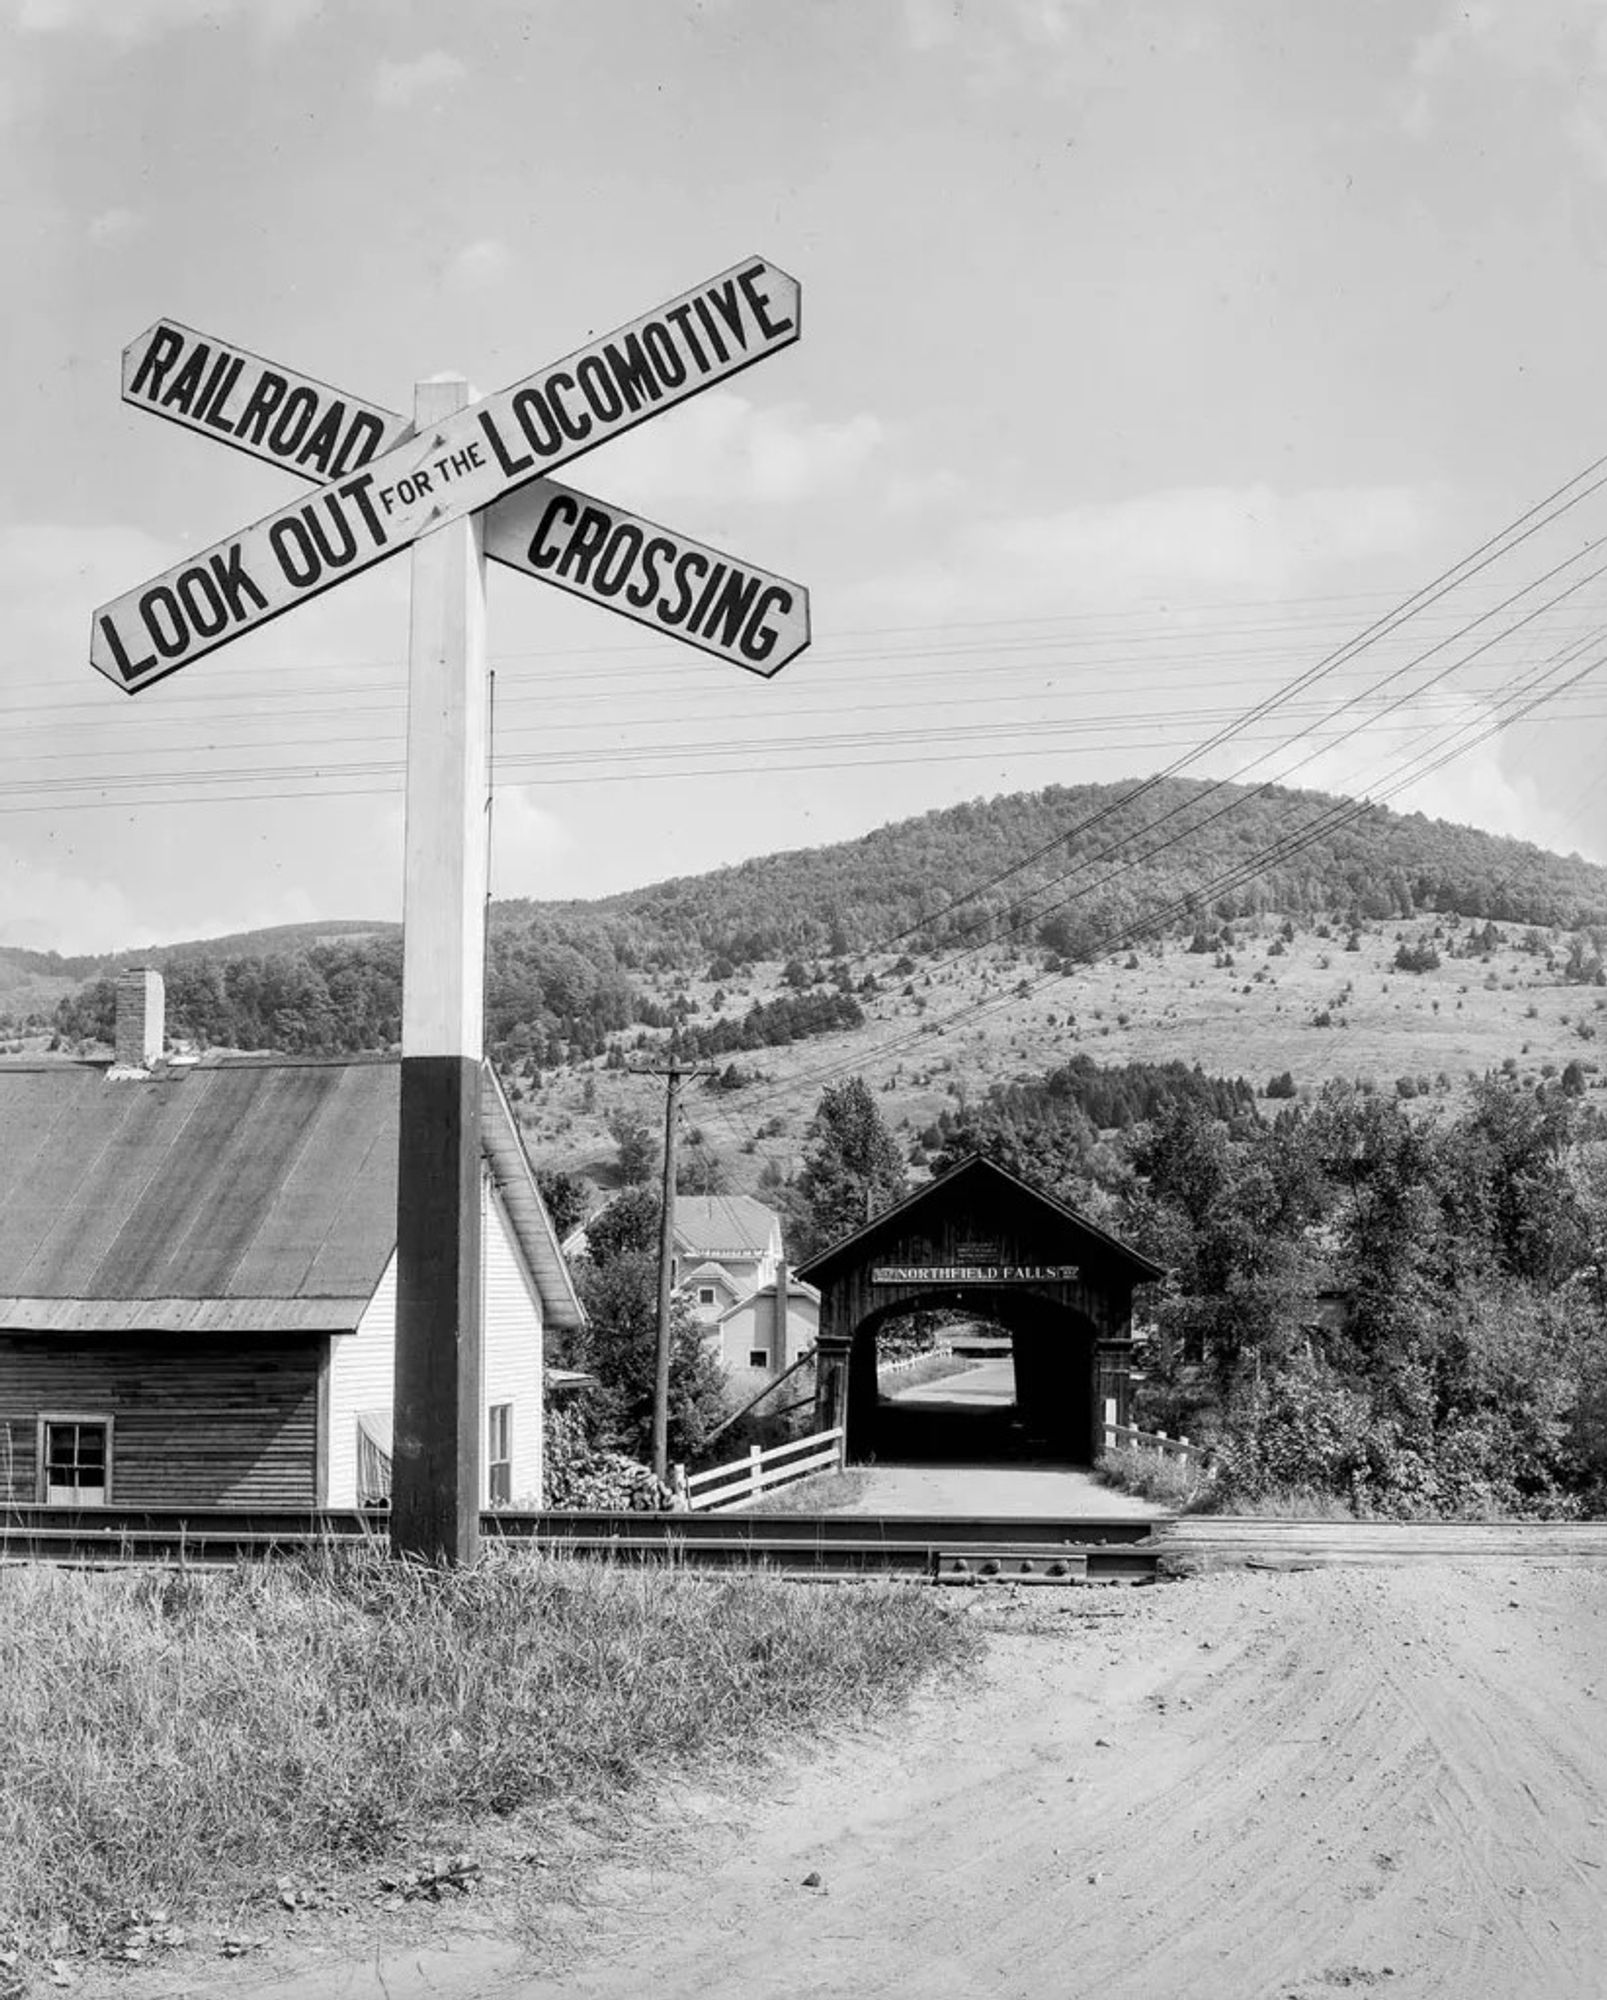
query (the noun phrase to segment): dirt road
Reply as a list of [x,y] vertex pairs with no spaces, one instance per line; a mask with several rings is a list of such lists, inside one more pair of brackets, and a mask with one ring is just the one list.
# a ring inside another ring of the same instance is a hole
[[511,1900],[501,1907],[508,1934],[463,1940],[450,1955],[399,1952],[268,1989],[282,2000],[366,1995],[524,2000],[837,2000],[1078,2000],[1318,2000],[1341,1988],[1470,2000],[1588,2000],[1607,1992],[1607,1567],[1488,1564],[1274,1574],[1229,1571],[1151,1590],[968,1592],[954,1607],[989,1630],[988,1658],[974,1686],[932,1690],[902,1722],[785,1763],[747,1791],[672,1797],[630,1861],[607,1865],[566,1911],[527,1905],[545,1933],[536,1971],[517,1951]]

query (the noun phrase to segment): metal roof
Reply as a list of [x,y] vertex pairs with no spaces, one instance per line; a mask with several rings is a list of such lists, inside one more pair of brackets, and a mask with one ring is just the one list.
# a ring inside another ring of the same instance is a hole
[[[66,1062],[0,1071],[0,1326],[56,1331],[342,1331],[355,1327],[395,1248],[399,1067],[393,1059],[334,1061],[250,1059],[163,1070],[143,1078],[112,1080],[103,1066]],[[562,1325],[579,1309],[526,1161],[527,1191],[508,1192],[523,1151],[499,1091],[487,1083],[484,1138],[515,1232],[549,1314]]]
[[519,1133],[513,1111],[489,1062],[483,1069],[482,1142],[499,1193],[541,1299],[545,1323],[571,1330],[583,1324],[585,1315]]
[[777,1213],[751,1197],[723,1195],[697,1197],[676,1195],[674,1219],[675,1236],[686,1251],[706,1257],[724,1255],[762,1255],[781,1232]]

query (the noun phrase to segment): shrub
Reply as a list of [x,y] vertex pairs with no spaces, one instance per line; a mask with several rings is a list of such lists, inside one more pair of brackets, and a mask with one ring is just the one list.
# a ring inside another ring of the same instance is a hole
[[549,1402],[544,1421],[544,1470],[542,1506],[567,1511],[659,1512],[669,1509],[670,1494],[649,1469],[621,1453],[593,1446],[580,1410]]
[[1367,1402],[1322,1364],[1299,1356],[1278,1374],[1257,1382],[1232,1410],[1215,1458],[1224,1494],[1257,1498],[1274,1488],[1313,1487],[1352,1493],[1367,1476],[1370,1414]]
[[1419,974],[1437,969],[1441,963],[1440,956],[1431,942],[1423,940],[1414,944],[1402,943],[1397,947],[1393,962],[1395,968],[1405,972]]

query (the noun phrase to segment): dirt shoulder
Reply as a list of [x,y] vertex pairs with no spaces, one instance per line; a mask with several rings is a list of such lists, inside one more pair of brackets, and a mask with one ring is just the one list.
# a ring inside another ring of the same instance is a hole
[[264,1985],[262,1965],[228,1990],[266,2000],[356,1996],[619,2000],[797,1996],[1145,2000],[1313,2000],[1347,1986],[1422,1997],[1599,1995],[1607,1916],[1607,1567],[1488,1563],[1292,1573],[1224,1572],[1154,1589],[956,1593],[955,1611],[988,1629],[988,1658],[973,1684],[929,1691],[898,1724],[845,1736],[769,1771],[758,1786],[670,1796],[622,1857],[600,1864],[567,1898],[515,1885],[481,1907],[479,1932],[401,1940]]

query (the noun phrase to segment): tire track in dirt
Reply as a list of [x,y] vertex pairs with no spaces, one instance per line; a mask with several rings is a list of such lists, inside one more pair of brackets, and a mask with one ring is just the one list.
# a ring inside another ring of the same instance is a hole
[[[533,1887],[481,1912],[502,1935],[457,1939],[450,1957],[392,1955],[253,1991],[260,2000],[437,1996],[446,2000],[911,2000],[1325,2000],[1346,1987],[1425,2000],[1599,2000],[1607,1985],[1607,1566],[1496,1563],[1220,1573],[1165,1588],[956,1592],[953,1611],[988,1631],[988,1658],[972,1682],[927,1690],[902,1718],[805,1748],[728,1787],[679,1788],[643,1816],[639,1837],[566,1900]],[[530,1972],[509,1958],[515,1930],[531,1942]]]
[[591,1912],[585,1954],[559,1982],[519,1987],[528,2000],[557,1996],[780,1994],[803,1996],[1103,1996],[1103,2000],[1324,1995],[1349,1985],[1418,1996],[1598,1996],[1602,1991],[1601,1822],[1607,1814],[1607,1736],[1590,1675],[1607,1636],[1607,1579],[1592,1569],[1509,1574],[1417,1568],[1274,1575],[1224,1574],[1171,1590],[976,1601],[973,1612],[998,1631],[979,1687],[925,1698],[903,1728],[829,1752],[778,1800],[703,1829],[644,1900],[641,1876],[618,1876]]

